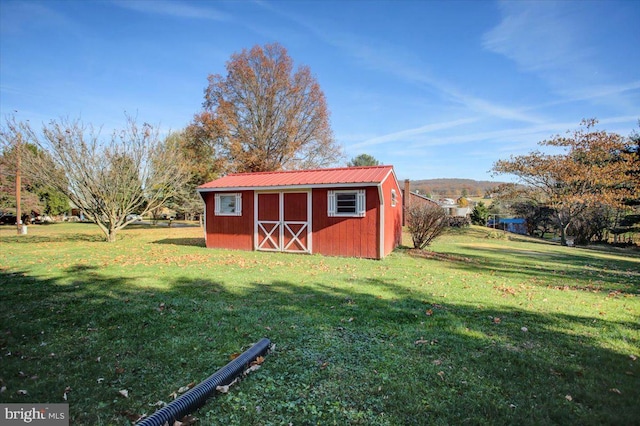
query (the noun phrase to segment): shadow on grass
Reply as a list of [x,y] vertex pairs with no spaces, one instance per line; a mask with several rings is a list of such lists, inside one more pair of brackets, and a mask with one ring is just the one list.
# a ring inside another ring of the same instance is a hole
[[[3,300],[0,314],[3,393],[0,402],[60,402],[67,386],[72,424],[119,424],[155,409],[149,407],[187,383],[201,381],[228,362],[230,357],[266,335],[278,346],[259,370],[228,393],[208,402],[196,415],[204,420],[228,424],[467,424],[634,424],[640,416],[637,385],[638,365],[626,355],[603,347],[603,338],[620,338],[636,348],[638,325],[560,314],[538,313],[514,309],[490,309],[413,297],[389,279],[353,280],[353,286],[341,287],[318,282],[303,285],[287,280],[245,284],[239,287],[209,278],[174,277],[166,288],[143,287],[136,279],[105,276],[97,268],[78,265],[66,269],[66,276],[43,279],[20,272],[0,271]],[[117,396],[122,388],[129,391],[128,399]],[[27,395],[18,395],[20,388],[28,391]]]
[[101,242],[105,241],[104,235],[100,234],[72,233],[68,233],[66,234],[42,235],[12,236],[6,236],[0,237],[0,244],[4,243],[21,244],[50,243],[67,242]]
[[[478,247],[466,246],[462,255],[458,252],[439,251],[422,257],[447,261],[452,267],[476,272],[487,271],[505,276],[526,276],[535,279],[529,282],[541,286],[562,289],[609,292],[628,294],[640,294],[640,257],[631,255],[624,258],[618,253],[603,253],[614,257],[602,257],[600,252],[592,252],[588,250],[575,248],[566,253],[534,250],[517,250],[511,247]],[[572,284],[565,284],[568,280]]]
[[154,241],[154,244],[162,244],[183,246],[206,247],[204,238],[167,238],[160,240]]

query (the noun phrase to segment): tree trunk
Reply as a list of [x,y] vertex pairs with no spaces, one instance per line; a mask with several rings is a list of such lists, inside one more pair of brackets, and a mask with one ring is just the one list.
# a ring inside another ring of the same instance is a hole
[[112,243],[116,241],[116,239],[117,229],[113,228],[109,228],[109,231],[107,235],[107,242]]
[[567,237],[566,233],[568,226],[568,225],[566,226],[562,226],[560,227],[561,233],[561,245],[566,246],[568,245],[566,236]]
[[[557,222],[555,223],[557,224],[561,234],[561,240],[560,242],[562,246],[567,246],[567,231],[572,221],[571,216],[562,212],[557,211],[555,216]],[[569,216],[568,218],[567,220],[567,216]]]

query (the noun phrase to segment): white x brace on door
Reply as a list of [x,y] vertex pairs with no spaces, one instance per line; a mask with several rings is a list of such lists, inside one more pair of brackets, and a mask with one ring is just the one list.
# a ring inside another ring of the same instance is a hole
[[256,250],[307,253],[311,253],[311,193],[307,191],[291,192],[283,191],[279,192],[255,192],[255,222],[254,245]]

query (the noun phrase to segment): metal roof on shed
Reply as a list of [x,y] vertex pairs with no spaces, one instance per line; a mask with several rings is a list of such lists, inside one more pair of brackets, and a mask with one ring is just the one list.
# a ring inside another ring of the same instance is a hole
[[300,187],[354,185],[379,185],[393,172],[393,166],[380,166],[354,167],[305,170],[245,173],[230,174],[218,179],[204,184],[198,187],[199,192],[220,189],[224,190],[233,189],[258,189],[290,187]]

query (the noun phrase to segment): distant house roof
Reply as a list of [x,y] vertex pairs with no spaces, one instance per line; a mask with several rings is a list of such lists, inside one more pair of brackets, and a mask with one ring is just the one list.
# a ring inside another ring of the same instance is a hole
[[525,224],[525,222],[526,222],[524,218],[500,218],[498,222],[498,223],[511,224]]
[[380,184],[385,181],[389,175],[393,175],[393,166],[368,166],[366,167],[355,167],[286,171],[244,173],[230,174],[202,185],[197,188],[200,192],[219,190],[254,189],[268,188],[272,189],[283,188],[311,187],[346,186],[372,186]]
[[432,203],[436,205],[439,205],[437,201],[428,197],[417,192],[410,192],[410,195],[423,201]]

